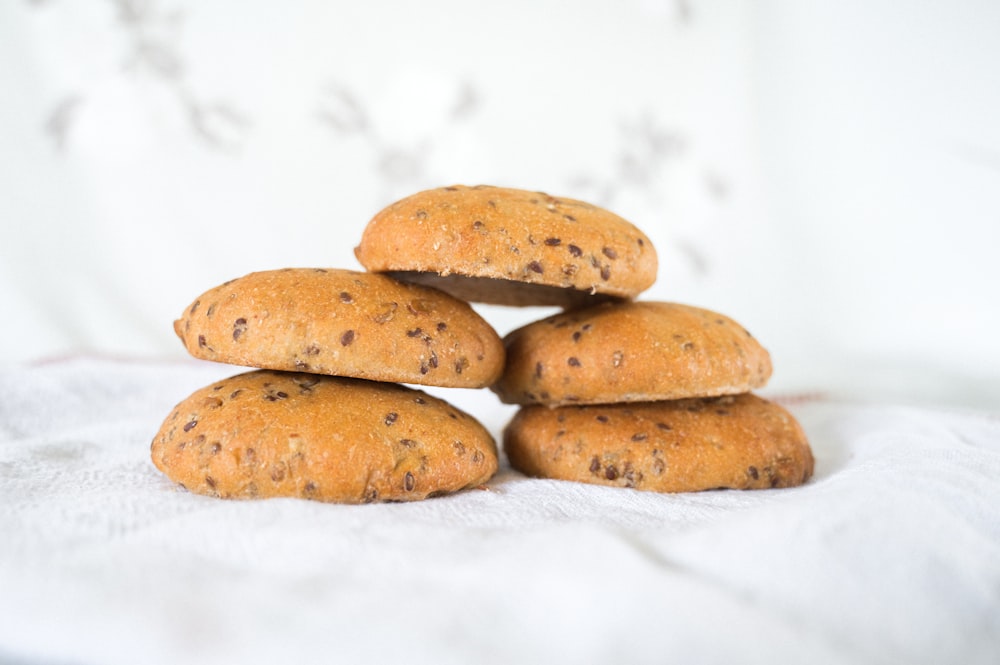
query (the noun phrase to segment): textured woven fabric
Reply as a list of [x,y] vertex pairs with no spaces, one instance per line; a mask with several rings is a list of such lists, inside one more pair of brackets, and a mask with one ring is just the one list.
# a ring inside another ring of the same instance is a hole
[[[149,461],[149,442],[172,406],[196,388],[235,372],[229,367],[198,363],[145,363],[76,359],[0,373],[0,661],[35,663],[491,662],[996,663],[1000,650],[1000,421],[982,414],[883,405],[810,402],[790,406],[811,438],[817,461],[816,476],[803,488],[755,492],[726,491],[666,495],[526,478],[504,466],[487,488],[412,504],[340,506],[298,500],[228,501],[196,496],[174,486]],[[486,391],[443,391],[498,434],[510,411]]]

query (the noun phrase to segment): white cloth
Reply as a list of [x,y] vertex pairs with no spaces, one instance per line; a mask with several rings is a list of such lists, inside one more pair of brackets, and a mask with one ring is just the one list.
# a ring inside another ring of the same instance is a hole
[[[0,661],[21,663],[432,662],[438,663],[623,662],[1000,663],[1000,421],[985,414],[815,401],[790,406],[810,436],[817,459],[816,477],[800,489],[666,495],[526,478],[504,467],[487,488],[411,504],[340,506],[297,500],[227,501],[197,496],[177,488],[152,466],[148,444],[172,406],[197,388],[236,371],[220,365],[76,359],[0,372]],[[497,433],[510,412],[487,391],[457,391],[463,403]]]

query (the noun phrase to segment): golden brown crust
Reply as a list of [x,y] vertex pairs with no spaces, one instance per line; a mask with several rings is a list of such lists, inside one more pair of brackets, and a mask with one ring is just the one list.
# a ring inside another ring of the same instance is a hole
[[[615,214],[585,202],[530,191],[486,186],[451,186],[417,193],[385,208],[370,221],[355,252],[360,263],[373,272],[394,272],[405,278],[417,278],[416,272],[438,276],[432,285],[450,291],[456,281],[454,293],[465,299],[507,305],[543,305],[578,306],[587,294],[630,299],[652,285],[657,275],[657,255],[649,238],[630,223]],[[517,287],[524,283],[544,287],[528,290]]]
[[506,365],[501,379],[491,387],[505,403],[558,405],[650,401],[744,393],[765,385],[772,372],[769,354],[747,331],[730,318],[709,310],[673,303],[636,301],[616,304],[608,303],[590,308],[561,313],[521,327],[505,336]]
[[180,403],[164,422],[151,445],[152,462],[171,479],[196,493],[229,498],[297,497],[332,502],[410,501],[485,483],[497,470],[496,442],[478,421],[442,400],[399,385],[311,374],[262,371],[242,373],[199,390]]
[[812,475],[814,460],[802,427],[784,408],[751,394],[714,398],[610,405],[572,406],[550,409],[541,405],[521,408],[504,431],[504,450],[513,467],[528,475],[663,492],[685,492],[720,488],[753,489],[791,487],[804,483]]
[[437,290],[396,281],[383,275],[336,269],[287,269],[252,273],[207,291],[192,303],[173,327],[193,356],[241,366],[357,377],[371,380],[451,387],[481,388],[496,380],[503,368],[503,349],[498,334],[468,304]]

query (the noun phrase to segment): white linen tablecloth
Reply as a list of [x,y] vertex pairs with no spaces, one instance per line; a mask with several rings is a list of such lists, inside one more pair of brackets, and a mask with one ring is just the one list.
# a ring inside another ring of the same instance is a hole
[[[208,363],[133,362],[80,358],[0,372],[0,663],[245,663],[284,662],[589,663],[720,662],[899,663],[1000,663],[1000,420],[986,414],[886,405],[811,401],[789,406],[809,434],[817,458],[816,475],[805,487],[787,490],[710,492],[666,495],[526,478],[504,466],[487,488],[411,504],[340,506],[298,500],[226,501],[189,494],[162,476],[149,461],[149,443],[171,407],[195,389],[241,370]],[[512,411],[487,391],[436,392],[479,417],[497,436]]]

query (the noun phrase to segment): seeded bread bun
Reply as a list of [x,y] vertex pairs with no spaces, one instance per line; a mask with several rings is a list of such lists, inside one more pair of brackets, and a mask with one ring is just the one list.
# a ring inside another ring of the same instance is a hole
[[227,498],[296,497],[342,503],[416,500],[485,483],[497,470],[496,444],[485,428],[472,417],[441,400],[404,386],[313,374],[253,370],[202,388],[180,403],[164,423],[151,444],[151,457],[157,468],[192,492]]
[[370,221],[354,254],[368,271],[392,273],[397,278],[435,286],[465,300],[517,306],[534,305],[579,306],[610,298],[633,298],[653,284],[657,270],[657,255],[648,237],[630,223],[615,214],[585,202],[510,188],[452,186],[417,193],[385,208]]
[[797,421],[782,407],[751,394],[715,398],[593,406],[570,406],[552,409],[541,406],[522,407],[504,431],[504,450],[512,466],[526,475],[663,492],[686,492],[719,488],[752,489],[790,487],[804,483],[812,475],[814,462],[806,436]]
[[286,269],[253,273],[211,289],[196,299],[173,326],[187,349],[194,357],[242,366],[357,377],[371,380],[451,387],[482,388],[499,378],[504,360],[500,336],[469,305],[435,289],[399,282],[383,275],[336,269]]
[[514,330],[504,338],[506,365],[500,380],[491,387],[505,404],[545,404],[550,406],[662,400],[744,393],[765,385],[772,371],[769,353],[743,328],[729,317],[708,310],[674,303],[637,301],[622,303],[608,303],[554,315]]

